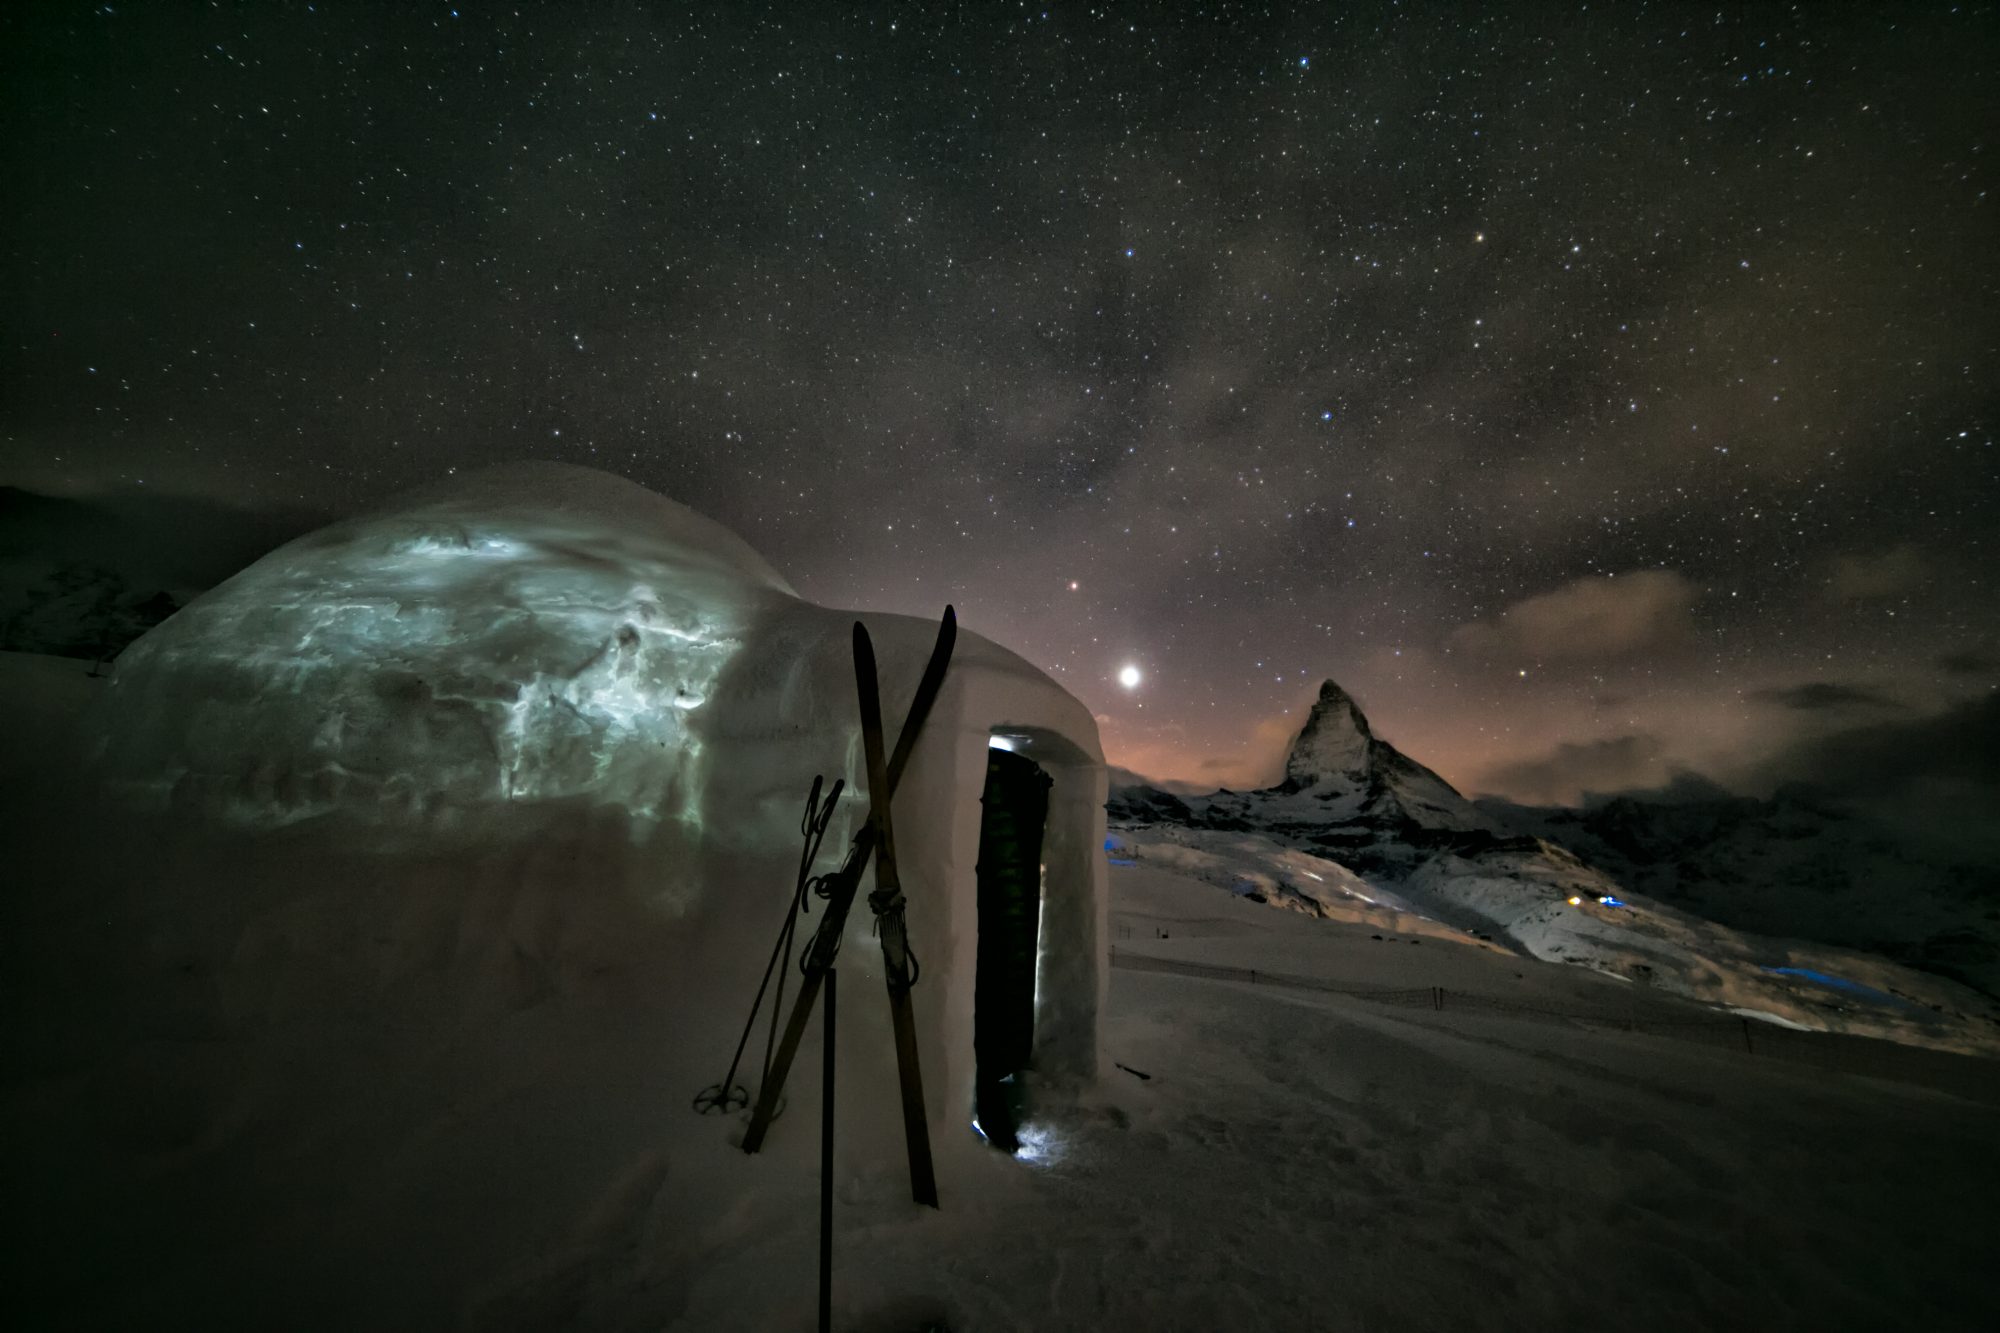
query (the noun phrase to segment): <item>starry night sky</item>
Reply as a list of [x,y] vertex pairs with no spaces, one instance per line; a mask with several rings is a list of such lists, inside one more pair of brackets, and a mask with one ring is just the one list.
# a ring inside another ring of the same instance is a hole
[[544,456],[618,471],[739,530],[814,600],[934,616],[943,604],[1052,673],[1096,711],[1113,762],[1207,785],[1267,780],[1321,678],[1340,679],[1388,737],[1465,788],[1541,800],[1660,782],[1682,767],[1753,789],[1842,732],[1914,726],[1990,696],[2000,670],[1995,423],[2000,362],[1992,156],[2000,17],[1994,6],[901,5],[843,17],[835,5],[132,4],[12,4],[0,26],[7,118],[0,481],[73,496],[141,488],[256,508],[345,513],[455,468]]

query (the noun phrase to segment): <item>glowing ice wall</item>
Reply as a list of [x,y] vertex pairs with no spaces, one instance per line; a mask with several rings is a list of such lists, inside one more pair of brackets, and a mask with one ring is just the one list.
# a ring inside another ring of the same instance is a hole
[[269,555],[142,638],[120,658],[98,725],[107,777],[127,790],[239,824],[270,826],[327,814],[436,833],[456,827],[486,834],[553,802],[620,807],[637,829],[699,818],[702,749],[688,724],[758,618],[791,598],[783,581],[739,539],[685,508],[608,475],[546,463],[494,469],[305,537]]

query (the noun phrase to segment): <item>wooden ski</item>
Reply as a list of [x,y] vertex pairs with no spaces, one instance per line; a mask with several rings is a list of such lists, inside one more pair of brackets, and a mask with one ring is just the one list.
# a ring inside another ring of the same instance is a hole
[[[855,836],[844,864],[828,881],[828,903],[805,956],[803,981],[744,1137],[744,1152],[756,1153],[767,1134],[827,970],[832,966],[860,880],[875,846],[877,827],[872,817]],[[922,727],[942,685],[955,643],[956,627],[955,611],[947,606],[932,651],[890,759],[881,801],[885,804],[899,782]],[[871,807],[876,799],[871,787]]]
[[869,902],[876,915],[892,1016],[913,1201],[933,1207],[939,1206],[924,1102],[911,995],[913,980],[905,919],[905,907],[895,857],[890,787],[885,756],[875,657],[867,630],[858,620],[854,627],[854,656],[871,801],[869,821],[876,827],[876,887]]

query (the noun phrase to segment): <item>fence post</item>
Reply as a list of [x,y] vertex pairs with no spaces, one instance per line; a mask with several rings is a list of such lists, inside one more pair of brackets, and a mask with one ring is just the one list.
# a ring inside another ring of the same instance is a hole
[[1433,993],[1434,1009],[1440,1011],[1444,1008],[1444,991],[1442,987],[1432,987]]
[[1744,1046],[1746,1053],[1754,1054],[1749,1020],[1746,1018],[1741,1019]]
[[1258,975],[1256,969],[1250,969],[1250,980],[1252,984],[1258,984]]

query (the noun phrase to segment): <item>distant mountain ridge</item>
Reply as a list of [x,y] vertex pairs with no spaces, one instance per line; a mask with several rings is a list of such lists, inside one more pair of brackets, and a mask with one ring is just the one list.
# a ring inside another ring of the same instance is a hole
[[[1172,839],[1205,846],[1226,834],[1248,834],[1325,859],[1453,926],[1509,941],[1535,956],[1576,961],[1646,983],[1678,971],[1699,988],[1703,949],[1786,962],[1783,945],[1732,935],[1737,930],[1858,949],[1959,982],[1992,998],[2000,988],[2000,891],[1977,869],[1926,864],[1873,825],[1794,790],[1767,802],[1707,788],[1659,803],[1622,797],[1579,812],[1466,799],[1444,779],[1376,735],[1354,698],[1330,679],[1322,687],[1286,757],[1282,781],[1254,791],[1176,794],[1144,782],[1113,783],[1106,808],[1113,825],[1162,831]],[[1914,891],[1912,881],[1935,883],[1935,891]]]
[[0,560],[28,558],[56,563],[85,562],[111,571],[132,586],[196,593],[222,581],[278,545],[324,524],[326,517],[307,510],[249,510],[210,500],[129,489],[80,499],[56,496],[0,484]]
[[1275,786],[1244,792],[1222,790],[1206,795],[1179,795],[1146,783],[1113,786],[1107,808],[1113,818],[1183,823],[1189,827],[1274,832],[1306,849],[1336,855],[1360,873],[1395,873],[1412,868],[1421,853],[1449,847],[1470,851],[1513,836],[1513,832],[1465,798],[1440,776],[1376,736],[1358,705],[1335,681],[1325,681],[1286,757],[1284,776]]
[[1335,682],[1327,679],[1287,755],[1284,778],[1272,791],[1285,795],[1308,795],[1327,802],[1358,800],[1357,810],[1375,819],[1408,821],[1420,827],[1467,828],[1486,827],[1486,821],[1447,781],[1376,736],[1355,701]]
[[1922,848],[1877,820],[1801,783],[1782,788],[1769,798],[1744,797],[1698,783],[1657,793],[1621,795],[1576,809],[1525,807],[1495,800],[1478,803],[1491,816],[1567,848],[1634,890],[1738,929],[1863,949],[2000,996],[2000,870]]
[[206,500],[133,491],[82,499],[58,497],[0,484],[0,650],[107,659],[201,591],[223,580],[266,552],[319,523],[304,512],[253,512]]

